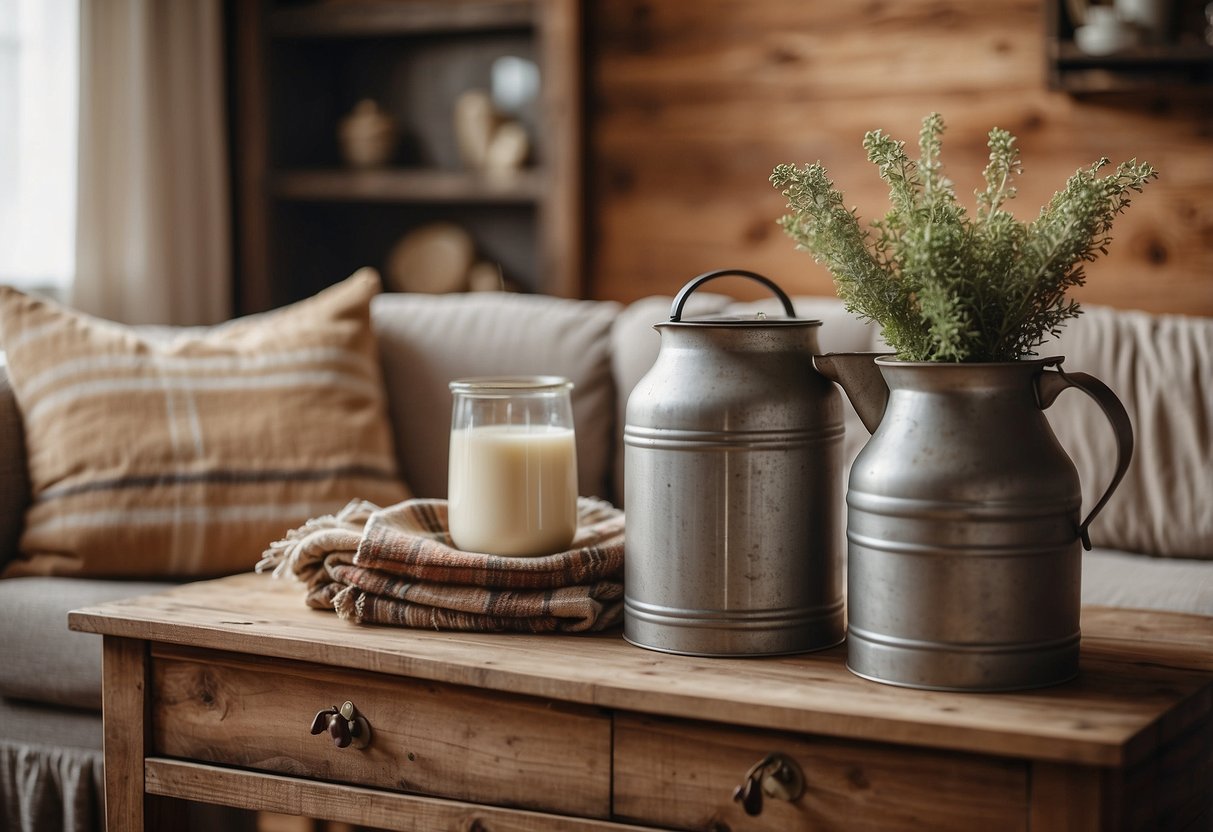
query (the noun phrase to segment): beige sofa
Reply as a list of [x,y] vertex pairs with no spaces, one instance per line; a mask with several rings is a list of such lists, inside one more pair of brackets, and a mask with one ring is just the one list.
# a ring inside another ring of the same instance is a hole
[[[651,298],[632,304],[504,295],[386,295],[376,298],[373,317],[383,361],[399,461],[405,480],[418,495],[444,495],[449,407],[448,379],[460,376],[531,372],[563,374],[572,378],[582,492],[620,500],[623,472],[620,438],[627,393],[654,360],[660,341],[651,324],[668,316],[670,298]],[[1092,530],[1097,550],[1084,556],[1083,598],[1086,603],[1165,609],[1213,615],[1213,320],[1089,308],[1046,353],[1067,355],[1065,367],[1098,375],[1123,398],[1138,432],[1137,454],[1127,478]],[[66,611],[87,604],[152,591],[163,584],[60,578],[17,578],[0,583],[0,829],[99,829],[100,783],[100,646],[97,637],[67,631]],[[1102,491],[1115,457],[1111,434],[1097,408],[1078,393],[1068,393],[1048,412],[1061,442],[1077,462],[1087,504]],[[0,366],[0,564],[13,555],[28,494],[20,417]],[[819,339],[823,352],[879,349],[878,333],[846,314],[833,298],[797,298],[798,314],[824,320]],[[772,303],[737,304],[720,295],[695,295],[688,314],[777,312]],[[867,435],[852,412],[847,413],[847,459],[861,447]]]

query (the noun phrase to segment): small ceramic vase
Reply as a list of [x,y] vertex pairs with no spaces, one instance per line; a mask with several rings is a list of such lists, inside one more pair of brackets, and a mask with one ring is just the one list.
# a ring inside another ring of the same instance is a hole
[[397,136],[394,121],[371,99],[360,100],[350,114],[341,119],[338,130],[339,147],[344,161],[353,167],[370,168],[383,166],[391,160],[395,148]]

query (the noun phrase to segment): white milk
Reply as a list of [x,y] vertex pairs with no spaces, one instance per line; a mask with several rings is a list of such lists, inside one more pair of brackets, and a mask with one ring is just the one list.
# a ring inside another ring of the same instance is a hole
[[462,550],[512,556],[536,556],[562,551],[568,547],[577,528],[577,476],[574,431],[568,428],[518,425],[491,425],[453,431],[451,437],[448,493],[450,530],[455,545]]

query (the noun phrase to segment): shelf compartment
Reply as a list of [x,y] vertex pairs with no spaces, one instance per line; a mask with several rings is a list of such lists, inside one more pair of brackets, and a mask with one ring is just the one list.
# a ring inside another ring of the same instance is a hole
[[[230,40],[236,98],[233,115],[239,221],[238,308],[241,313],[261,311],[312,295],[364,264],[384,269],[393,246],[410,228],[444,219],[464,225],[473,234],[480,258],[499,264],[505,277],[522,290],[575,298],[582,295],[582,138],[581,1],[573,0],[262,0],[234,4]],[[534,61],[543,79],[537,96],[509,114],[525,127],[532,143],[526,166],[509,180],[494,180],[468,170],[461,160],[454,134],[453,104],[466,89],[490,89],[492,63],[505,56]],[[344,165],[338,139],[340,121],[364,98],[372,99],[397,122],[397,148],[387,167],[364,171]]]
[[480,0],[452,3],[447,0],[413,0],[410,2],[318,2],[274,10],[269,17],[269,33],[273,36],[287,38],[325,38],[372,37],[474,31],[528,29],[535,25],[534,4],[528,0]]
[[1085,52],[1075,43],[1076,19],[1060,0],[1046,0],[1044,8],[1045,62],[1049,87],[1076,95],[1130,94],[1205,95],[1213,81],[1213,47],[1203,42],[1205,25],[1204,0],[1177,0],[1173,5],[1171,23],[1163,34],[1166,42],[1141,44],[1107,54],[1097,55]]
[[1055,58],[1062,66],[1085,67],[1098,67],[1110,69],[1176,68],[1213,69],[1213,45],[1195,44],[1141,46],[1103,55],[1094,55],[1083,51],[1071,42],[1060,42],[1055,45]]
[[538,206],[478,203],[285,201],[275,200],[271,222],[277,232],[272,240],[271,259],[282,278],[271,285],[271,306],[281,306],[310,296],[366,265],[377,268],[384,277],[386,288],[390,288],[390,255],[395,245],[410,231],[433,222],[452,222],[466,229],[474,240],[477,259],[497,264],[506,278],[527,293],[541,291],[544,287],[537,230]]
[[271,194],[279,200],[307,202],[345,202],[531,204],[540,201],[544,191],[544,177],[541,171],[524,169],[509,177],[500,179],[462,171],[407,169],[398,168],[366,171],[337,169],[291,170],[273,174],[271,178]]

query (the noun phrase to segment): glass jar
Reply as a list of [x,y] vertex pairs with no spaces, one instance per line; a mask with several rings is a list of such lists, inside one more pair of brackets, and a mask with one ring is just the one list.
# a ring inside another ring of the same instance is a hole
[[540,556],[567,550],[577,529],[577,466],[570,392],[573,386],[569,380],[555,375],[459,379],[449,383],[454,398],[450,444],[448,495],[450,532],[455,546],[462,550],[509,556]]

